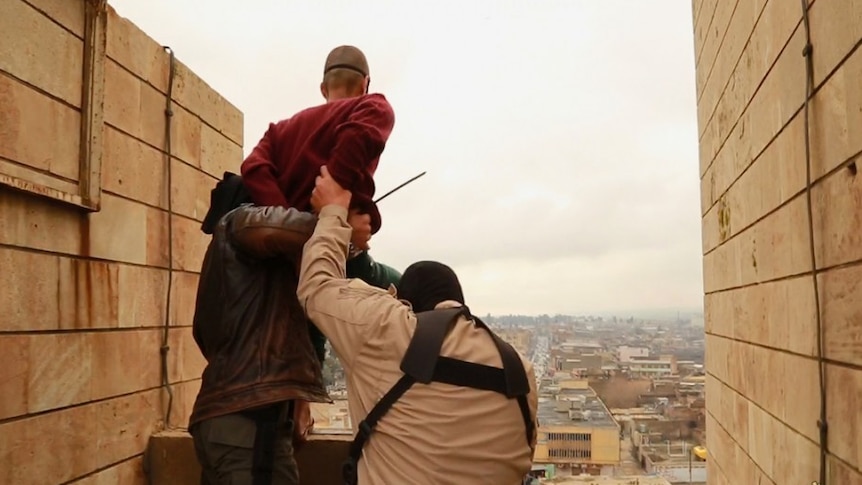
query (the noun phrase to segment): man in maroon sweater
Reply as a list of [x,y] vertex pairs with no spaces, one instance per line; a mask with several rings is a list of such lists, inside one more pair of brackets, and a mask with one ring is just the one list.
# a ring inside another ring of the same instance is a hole
[[[367,94],[370,79],[368,65],[364,55],[359,49],[351,46],[341,46],[334,49],[326,59],[323,81],[319,87],[327,103],[301,111],[290,118],[271,124],[262,139],[241,166],[243,181],[256,205],[292,207],[302,211],[311,211],[310,197],[321,166],[326,165],[333,178],[341,185],[353,193],[351,208],[355,212],[371,215],[372,235],[380,229],[381,217],[372,199],[375,189],[373,178],[379,159],[394,125],[394,112],[383,94]],[[353,241],[361,249],[366,241]]]
[[[380,157],[394,125],[394,112],[383,94],[368,94],[369,70],[364,54],[353,46],[341,46],[333,50],[326,59],[323,81],[319,87],[327,103],[301,111],[290,118],[271,124],[261,140],[241,166],[242,182],[255,206],[277,206],[307,212],[312,212],[310,200],[316,179],[324,165],[335,180],[353,193],[349,221],[354,230],[351,242],[357,250],[367,250],[369,237],[381,228],[381,216],[373,200],[375,189],[373,177]],[[348,276],[361,278],[370,284],[384,288],[400,279],[400,274],[390,267],[375,262],[363,251],[348,263]],[[294,408],[294,429],[306,430],[311,420],[307,403],[297,399]],[[325,338],[315,327],[310,326],[310,335],[319,359],[323,361]],[[295,464],[280,462],[274,466],[283,475]],[[282,484],[282,477],[272,482]]]

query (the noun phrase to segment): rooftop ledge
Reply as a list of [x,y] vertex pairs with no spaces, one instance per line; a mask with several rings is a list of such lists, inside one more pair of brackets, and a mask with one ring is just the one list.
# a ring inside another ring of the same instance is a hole
[[[200,485],[200,467],[196,458],[192,439],[186,430],[169,430],[155,434],[150,438],[145,461],[145,469],[151,485]],[[343,431],[317,432],[311,434],[308,442],[295,453],[302,485],[341,485],[341,465],[347,456],[352,436]]]

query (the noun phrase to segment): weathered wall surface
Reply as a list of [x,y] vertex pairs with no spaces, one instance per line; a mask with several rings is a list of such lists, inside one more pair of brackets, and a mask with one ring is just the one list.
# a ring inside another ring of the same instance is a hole
[[85,484],[144,483],[141,457],[150,434],[164,427],[168,394],[161,386],[161,351],[170,282],[168,375],[174,395],[170,426],[185,426],[203,364],[190,332],[197,275],[208,238],[198,229],[209,203],[209,191],[225,169],[237,171],[242,155],[242,114],[178,61],[173,86],[172,157],[167,158],[165,105],[170,71],[169,54],[157,43],[109,8],[95,23],[94,60],[88,64],[87,6],[99,3],[92,0],[2,0],[0,8],[0,336],[0,483],[30,484],[79,483]]
[[[800,0],[693,0],[699,126],[707,348],[707,430],[710,485],[765,483],[778,485],[816,482],[819,471],[819,395],[816,310],[808,225],[804,116],[802,109],[806,95],[805,34]],[[813,228],[826,363],[828,423],[828,484],[862,484],[862,269],[862,175],[856,175],[856,160],[862,150],[862,24],[862,2],[842,0],[813,0],[809,2],[816,92],[811,105]]]

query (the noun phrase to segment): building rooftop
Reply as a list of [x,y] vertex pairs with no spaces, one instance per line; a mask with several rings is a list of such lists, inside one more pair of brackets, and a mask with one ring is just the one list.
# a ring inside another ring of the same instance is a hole
[[558,477],[547,479],[540,480],[541,484],[571,485],[582,484],[611,485],[670,485],[670,483],[666,478],[655,476],[622,476],[618,477],[598,476],[568,476],[564,477]]
[[562,389],[555,397],[548,395],[540,395],[539,400],[537,414],[540,426],[573,426],[618,428],[617,423],[602,401],[598,398],[593,390],[589,389]]

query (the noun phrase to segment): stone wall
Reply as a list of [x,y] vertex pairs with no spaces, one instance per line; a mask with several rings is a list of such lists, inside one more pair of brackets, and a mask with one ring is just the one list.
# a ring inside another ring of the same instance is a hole
[[[77,483],[88,484],[145,484],[141,458],[151,433],[166,427],[184,427],[198,387],[203,361],[192,338],[190,328],[199,268],[208,238],[198,229],[209,204],[209,191],[224,170],[237,170],[242,157],[242,114],[177,60],[173,84],[172,157],[166,157],[166,100],[170,71],[170,56],[158,43],[96,0],[2,0],[0,8],[0,316],[0,483],[33,484]],[[161,353],[170,290],[167,368],[173,399],[169,424],[165,422],[168,394],[162,387]]]
[[[693,9],[698,107],[707,346],[707,442],[710,485],[812,483],[819,480],[819,436],[820,388],[818,374],[818,335],[807,199],[805,132],[803,105],[806,98],[805,32],[800,0],[693,0]],[[862,320],[862,178],[857,173],[857,159],[862,149],[862,22],[862,2],[844,0],[810,0],[809,4],[815,92],[811,106],[811,166],[814,242],[821,309],[829,430],[828,485],[862,484]]]

